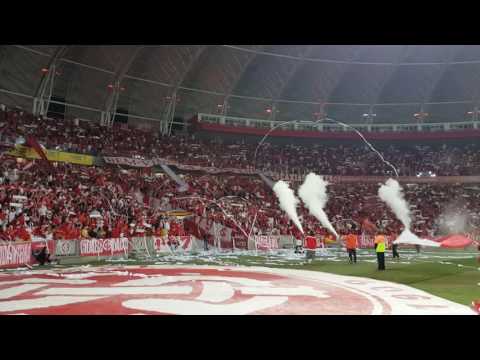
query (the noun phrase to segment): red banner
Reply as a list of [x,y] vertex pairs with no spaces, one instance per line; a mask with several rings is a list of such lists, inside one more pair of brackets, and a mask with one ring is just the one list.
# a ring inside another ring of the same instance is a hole
[[113,238],[111,239],[85,239],[80,241],[80,256],[110,256],[128,253],[128,238]]
[[27,243],[11,243],[3,245],[0,245],[0,268],[7,267],[13,267],[25,264],[29,264],[31,261],[32,245],[31,241]]
[[234,247],[237,249],[247,250],[248,248],[248,242],[246,237],[242,234],[237,234],[232,236],[233,242]]

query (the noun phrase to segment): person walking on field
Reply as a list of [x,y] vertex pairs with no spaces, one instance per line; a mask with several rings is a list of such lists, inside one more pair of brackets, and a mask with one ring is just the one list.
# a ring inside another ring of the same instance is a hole
[[209,250],[208,247],[208,235],[206,232],[203,237],[204,243],[204,251],[208,251]]
[[345,237],[346,244],[346,248],[348,253],[349,259],[349,263],[356,263],[357,261],[356,249],[358,245],[358,237],[353,231]]
[[310,262],[315,258],[316,240],[315,236],[313,231],[310,231],[309,233],[309,237],[308,235],[305,240],[306,244],[307,251],[306,252],[306,257]]
[[[398,244],[395,244],[393,241],[392,244],[392,254],[394,259],[398,259],[400,258],[398,250]],[[394,242],[397,237],[394,233],[392,237],[392,238]]]
[[377,257],[378,269],[378,270],[382,271],[385,270],[385,254],[386,240],[384,235],[380,234],[375,236],[375,248]]

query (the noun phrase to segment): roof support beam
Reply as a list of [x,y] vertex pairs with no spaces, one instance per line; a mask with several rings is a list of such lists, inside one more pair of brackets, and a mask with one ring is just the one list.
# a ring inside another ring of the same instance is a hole
[[276,97],[275,96],[275,101],[282,98],[286,89],[287,89],[289,84],[290,84],[291,80],[293,80],[299,71],[301,69],[302,69],[306,62],[305,59],[310,56],[311,56],[315,48],[315,45],[311,45],[306,48],[305,52],[301,55],[301,60],[297,61],[290,71],[287,75],[287,77],[281,87]]
[[421,107],[421,113],[428,107],[428,103],[431,102],[434,92],[437,86],[443,78],[449,66],[455,58],[455,57],[463,47],[453,47],[455,48],[450,48],[447,54],[445,61],[442,65],[441,68],[436,75],[429,84],[427,91],[423,99]]
[[364,49],[362,47],[358,47],[353,53],[349,59],[348,60],[348,64],[344,66],[341,72],[336,78],[334,83],[323,97],[321,103],[327,103],[327,105],[329,101],[331,96],[338,87],[348,72],[352,67],[355,63],[355,60],[357,60],[359,56]]
[[102,115],[101,121],[102,125],[112,126],[116,112],[119,98],[121,90],[121,83],[131,66],[135,60],[138,54],[143,48],[143,46],[135,46],[132,50],[130,54],[127,55],[125,59],[120,65],[117,71],[115,72],[113,82],[113,87],[112,91],[108,95],[105,102],[104,111]]
[[68,46],[59,46],[52,55],[51,55],[47,65],[47,70],[42,76],[35,92],[33,103],[32,113],[36,116],[40,115],[44,116],[47,114],[54,88],[56,72],[57,62],[61,59],[68,49]]
[[373,97],[370,108],[370,115],[373,115],[374,109],[378,102],[385,88],[388,83],[393,77],[397,72],[399,68],[398,64],[406,60],[411,54],[414,47],[410,45],[404,45],[403,50],[397,58],[395,64],[390,68],[388,72],[381,81],[374,94]]
[[[223,106],[222,111],[223,109],[223,115],[227,115],[228,107],[228,102],[230,98],[230,97],[236,88],[240,81],[252,62],[257,56],[257,54],[255,53],[251,54],[245,63],[244,63],[242,68],[229,88],[225,94],[225,98],[224,103],[227,106]],[[257,48],[262,50],[267,46],[263,45],[262,45]]]
[[305,59],[311,56],[315,48],[314,44],[305,48],[307,49],[301,54],[301,60],[297,61],[290,71],[287,75],[287,77],[279,90],[279,91],[275,97],[273,102],[271,116],[272,120],[275,120],[278,104],[278,100],[282,98],[286,89],[288,88],[288,86],[295,77],[299,71],[305,64]]
[[171,96],[167,98],[163,112],[161,126],[160,130],[163,134],[169,134],[170,136],[174,120],[176,107],[178,101],[177,96],[178,90],[181,86],[185,79],[197,62],[200,57],[209,47],[208,45],[201,45],[195,52],[189,62],[180,76],[175,82],[174,86],[172,87],[172,91]]

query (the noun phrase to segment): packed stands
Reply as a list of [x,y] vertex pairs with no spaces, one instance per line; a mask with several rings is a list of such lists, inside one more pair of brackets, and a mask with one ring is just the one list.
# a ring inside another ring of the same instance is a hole
[[[99,156],[120,156],[148,158],[159,157],[190,165],[246,169],[252,167],[256,144],[222,144],[189,136],[162,137],[142,130],[116,127],[106,129],[91,122],[75,120],[67,121],[35,117],[20,110],[0,111],[0,139],[4,152],[0,157],[0,237],[4,240],[29,240],[35,237],[59,239],[73,239],[95,237],[137,236],[145,233],[179,235],[192,230],[184,227],[182,222],[167,216],[166,211],[177,208],[190,211],[197,217],[204,217],[229,227],[236,234],[249,233],[251,228],[253,234],[299,234],[280,208],[272,190],[256,175],[216,175],[182,171],[180,175],[189,186],[187,191],[181,191],[173,180],[155,168],[142,169],[115,165],[86,166],[22,159],[10,156],[5,150],[13,147],[22,138],[32,135],[46,148]],[[389,170],[373,153],[364,149],[364,145],[289,145],[267,144],[260,150],[257,162],[259,168],[269,171],[304,173],[311,171],[324,175],[387,175]],[[470,189],[460,184],[408,184],[404,186],[407,201],[411,204],[414,217],[413,231],[420,235],[429,236],[441,233],[453,215],[464,218],[466,227],[479,227],[480,192],[474,186]],[[401,175],[414,175],[429,171],[437,176],[476,175],[480,173],[480,155],[476,144],[452,145],[440,144],[402,147],[390,145],[382,149],[385,157],[397,166]],[[335,184],[328,187],[329,200],[326,211],[334,226],[341,233],[347,232],[352,222],[361,225],[366,218],[391,234],[398,233],[402,226],[377,196],[378,184],[372,183]],[[301,206],[299,212],[305,228],[321,234],[326,232]],[[292,187],[296,190],[300,184],[293,182]]]

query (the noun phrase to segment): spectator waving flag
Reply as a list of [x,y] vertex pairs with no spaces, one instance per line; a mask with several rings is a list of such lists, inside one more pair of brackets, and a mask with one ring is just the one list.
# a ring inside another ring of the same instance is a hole
[[48,159],[46,153],[44,149],[33,136],[27,136],[26,142],[26,146],[27,145],[35,150],[35,151],[40,157],[42,159],[46,161],[48,161]]

